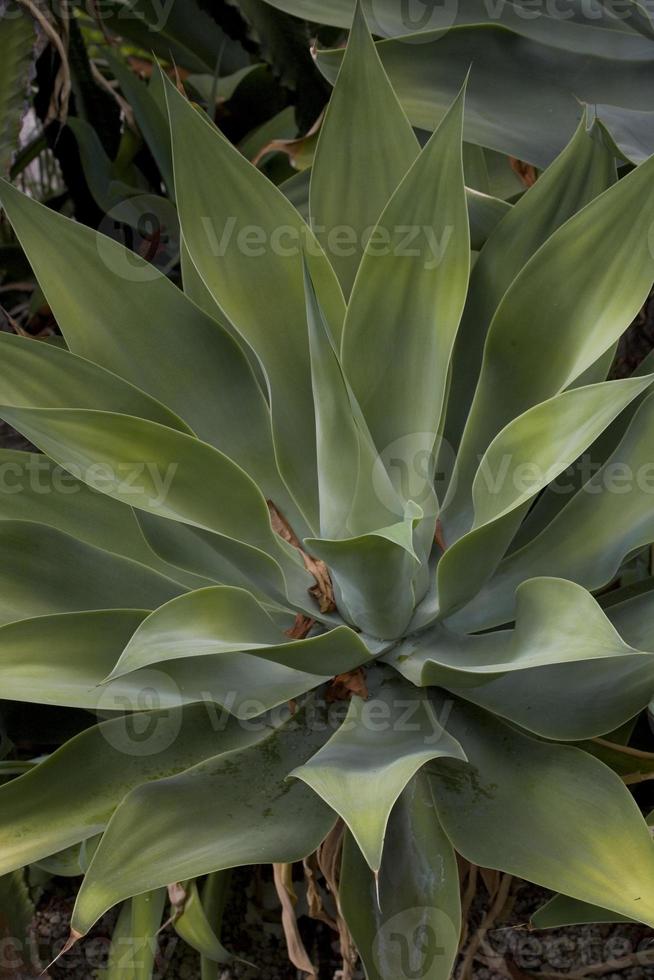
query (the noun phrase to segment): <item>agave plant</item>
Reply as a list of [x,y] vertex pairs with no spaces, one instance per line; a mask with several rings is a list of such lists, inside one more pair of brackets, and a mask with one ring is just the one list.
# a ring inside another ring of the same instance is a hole
[[[363,5],[373,32],[381,38],[378,50],[402,104],[413,124],[431,130],[443,114],[469,64],[475,65],[468,94],[468,112],[464,129],[466,141],[518,157],[540,167],[549,164],[570,137],[582,111],[582,102],[596,106],[622,154],[635,162],[654,152],[654,120],[651,64],[654,58],[654,24],[651,5],[634,0],[573,0],[560,4],[547,0],[535,3],[523,0],[479,0],[435,2],[431,0],[364,0]],[[264,0],[268,4],[293,15],[337,27],[350,27],[356,0]],[[342,56],[342,49],[317,51],[317,64],[325,76],[333,82]]]
[[[423,949],[422,977],[449,977],[462,925],[456,858],[515,874],[560,893],[541,922],[572,915],[625,916],[654,926],[654,852],[647,826],[623,779],[634,759],[621,749],[654,690],[654,588],[622,586],[624,563],[654,540],[654,397],[647,365],[633,378],[605,381],[618,339],[638,311],[653,281],[651,159],[616,183],[614,155],[600,125],[584,120],[561,155],[491,230],[471,263],[469,219],[479,198],[466,193],[462,168],[463,91],[422,150],[393,92],[360,11],[319,139],[310,185],[310,222],[167,81],[175,191],[183,237],[183,292],[125,247],[43,207],[3,183],[2,202],[62,329],[67,349],[1,333],[0,414],[42,452],[1,454],[0,676],[4,698],[87,709],[104,718],[0,790],[0,874],[37,862],[86,870],[72,919],[71,942],[83,936],[106,910],[122,902],[117,939],[148,940],[161,924],[164,888],[171,887],[177,929],[203,955],[203,970],[227,957],[215,928],[228,868],[273,863],[296,966],[312,973],[291,922],[290,865],[329,849],[331,899],[372,980],[408,977],[407,948]],[[130,976],[150,976],[150,946]]]

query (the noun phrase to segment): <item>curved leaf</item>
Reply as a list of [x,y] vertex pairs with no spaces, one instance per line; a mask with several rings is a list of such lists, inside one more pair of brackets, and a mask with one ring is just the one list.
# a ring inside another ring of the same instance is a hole
[[[31,441],[66,469],[94,488],[136,508],[211,531],[225,538],[227,547],[236,539],[244,553],[253,548],[275,558],[270,572],[283,576],[278,562],[282,562],[292,585],[312,584],[310,578],[300,565],[293,551],[272,531],[268,509],[259,489],[243,470],[216,449],[192,437],[149,421],[107,412],[60,409],[28,409],[0,406],[0,415],[29,437]],[[281,587],[272,579],[271,588]]]
[[431,455],[440,427],[451,355],[468,285],[470,246],[466,214],[461,147],[463,96],[462,92],[385,207],[366,248],[352,292],[344,326],[342,349],[343,366],[382,458],[390,455],[399,471],[414,460],[405,456],[416,452],[414,434],[425,434],[424,452]]
[[25,521],[3,520],[0,524],[0,548],[3,558],[0,568],[0,624],[47,614],[119,607],[142,609],[153,609],[184,591],[184,587],[139,563],[101,550],[45,525]]
[[530,925],[532,929],[544,929],[600,923],[634,922],[632,918],[562,895],[556,895],[542,906],[531,916]]
[[531,500],[585,451],[629,404],[646,391],[654,379],[654,374],[639,378],[631,378],[571,389],[532,407],[506,425],[493,440],[482,458],[473,481],[472,492],[474,517],[471,529],[446,550],[438,566],[438,591],[441,616],[447,615],[473,597],[496,568],[507,549]]
[[469,632],[513,620],[516,587],[525,579],[543,575],[569,579],[593,591],[611,581],[625,555],[650,542],[654,533],[651,500],[654,491],[652,461],[652,422],[654,410],[654,398],[650,395],[640,405],[619,445],[602,466],[559,512],[547,528],[501,563],[496,572],[472,602],[447,619],[448,627]]
[[452,447],[458,446],[473,396],[482,360],[483,348],[491,320],[505,292],[527,261],[558,227],[616,180],[613,153],[606,146],[598,126],[589,124],[585,116],[571,141],[556,159],[521,197],[491,233],[471,272],[468,295],[454,351],[451,388],[449,395],[445,438]]
[[[496,226],[511,209],[512,205],[496,196],[466,187],[466,198],[470,231],[471,249],[480,250]],[[309,185],[311,174],[310,169],[305,169],[284,181],[279,188],[298,211],[305,220],[309,220]],[[198,298],[193,297],[197,303]]]
[[4,366],[0,383],[0,404],[19,407],[99,409],[144,418],[188,434],[193,434],[190,428],[164,405],[121,378],[83,358],[54,346],[0,332],[0,354]]
[[[47,615],[6,625],[0,632],[0,676],[6,697],[33,703],[54,704],[108,712],[140,709],[151,706],[176,707],[203,700],[212,716],[216,716],[216,704],[238,717],[250,719],[297,697],[327,681],[330,677],[292,669],[242,653],[188,658],[134,671],[126,675],[107,681],[131,635],[145,616],[145,612],[117,610]],[[97,638],[99,629],[103,631],[101,642]]]
[[[581,103],[603,103],[635,110],[650,110],[654,96],[654,84],[651,71],[654,52],[651,40],[620,28],[610,29],[607,19],[597,27],[582,16],[581,23],[543,15],[528,17],[510,4],[502,4],[501,22],[490,23],[487,4],[436,5],[426,10],[422,20],[428,30],[411,34],[411,26],[399,30],[402,36],[379,42],[376,48],[396,93],[413,126],[432,130],[454,97],[471,63],[474,67],[470,82],[464,139],[542,167],[549,165],[571,137],[582,113]],[[342,61],[342,50],[317,51],[316,63],[332,84]]]
[[248,652],[255,658],[314,674],[339,674],[352,670],[371,657],[371,653],[361,638],[347,627],[339,627],[329,632],[298,641],[290,641],[257,599],[245,590],[222,586],[194,591],[162,606],[142,623],[130,640],[111,676],[116,677],[143,667],[189,657],[215,656],[239,651]]
[[[320,529],[323,537],[337,539],[365,533],[389,525],[404,508],[389,479],[386,468],[378,454],[371,434],[342,367],[308,272],[305,265],[305,287],[316,432]],[[333,464],[339,458],[339,467]]]
[[[213,871],[253,863],[291,863],[307,856],[322,842],[334,820],[333,812],[300,781],[284,782],[292,768],[315,752],[326,736],[322,726],[313,724],[300,712],[252,747],[210,758],[182,774],[143,786],[129,794],[115,813],[96,852],[80,890],[73,915],[72,928],[83,935],[104,911],[127,895]],[[163,852],[159,841],[166,839],[167,845]]]
[[93,490],[46,457],[40,454],[5,449],[0,451],[0,520],[14,520],[36,522],[63,532],[87,544],[139,562],[185,585],[197,588],[207,584],[206,579],[184,571],[158,557],[148,545],[130,507]]
[[226,716],[219,731],[203,703],[176,709],[167,707],[158,711],[137,714],[104,722],[77,735],[30,772],[0,787],[0,838],[2,842],[0,866],[5,872],[40,859],[97,834],[104,829],[117,806],[132,789],[154,779],[188,769],[200,762],[210,753],[215,756],[255,742],[262,735]]
[[342,726],[322,748],[303,765],[290,774],[305,782],[342,817],[350,829],[370,868],[377,873],[382,865],[382,852],[390,813],[399,796],[419,769],[428,761],[445,756],[461,759],[465,757],[460,745],[444,730],[426,698],[404,682],[381,676],[370,700],[353,697]]
[[[365,246],[365,242],[394,191],[417,157],[418,142],[382,67],[359,4],[356,11],[346,50],[320,132],[311,175],[310,208],[312,226],[339,277],[345,296],[349,297]],[[347,139],[347,153],[343,146],[343,139]]]
[[283,195],[168,83],[166,89],[172,133],[176,188],[184,240],[199,275],[222,311],[260,358],[269,386],[277,457],[281,472],[311,527],[316,527],[315,462],[315,440],[304,297],[301,272],[303,248],[307,248],[312,277],[325,315],[333,331],[339,334],[344,313],[343,297],[330,265],[304,221]]
[[364,964],[368,980],[386,980],[391,977],[419,976],[426,980],[449,980],[459,944],[460,921],[459,877],[455,855],[437,817],[429,779],[423,774],[417,774],[401,794],[390,815],[386,837],[386,849],[376,881],[352,836],[346,832],[343,851],[339,896],[344,917]]
[[448,731],[461,742],[469,764],[439,761],[433,765],[433,791],[440,820],[455,849],[468,860],[484,867],[496,868],[592,904],[598,904],[651,925],[654,920],[654,853],[648,829],[635,803],[620,778],[600,762],[574,747],[547,744],[527,736],[478,709],[456,701],[448,719]]
[[158,935],[166,899],[166,889],[162,888],[133,897],[122,907],[114,930],[106,970],[102,972],[104,980],[150,980],[155,962],[155,958],[158,948]]
[[591,738],[613,731],[645,707],[654,693],[654,655],[647,647],[638,649],[626,644],[592,597],[583,588],[560,579],[530,579],[517,589],[516,630],[495,632],[478,636],[462,636],[437,627],[406,643],[388,658],[408,679],[423,686],[437,686],[445,688],[543,737],[567,741]]
[[418,508],[410,511],[404,521],[369,534],[339,540],[307,538],[305,543],[312,553],[327,563],[340,595],[339,607],[347,612],[351,621],[358,627],[373,636],[389,639],[401,635],[410,620],[415,600],[414,578],[419,570],[419,559],[414,550],[413,539],[414,526],[423,515]]
[[[228,963],[232,958],[230,953],[223,947],[212,926],[205,911],[197,884],[194,879],[185,886],[186,896],[181,914],[175,919],[173,924],[176,932],[185,942],[207,959],[214,963]],[[221,873],[210,875],[209,879],[219,877]]]
[[2,182],[0,189],[2,204],[29,259],[71,351],[119,375],[176,412],[203,439],[210,442],[244,468],[279,506],[293,508],[277,471],[272,444],[270,416],[263,395],[241,348],[221,325],[198,308],[156,268],[118,242],[62,216]]
[[[470,525],[471,486],[478,460],[495,436],[508,423],[535,404],[566,388],[615,342],[638,311],[651,286],[654,275],[654,260],[649,241],[654,209],[644,205],[644,189],[649,185],[654,167],[654,157],[597,197],[556,230],[530,259],[504,295],[491,323],[485,347],[480,377],[460,447],[456,468],[442,517],[446,541],[456,540]],[[581,253],[594,255],[592,264],[578,260]],[[543,359],[543,350],[557,354]],[[542,298],[534,307],[534,296]]]

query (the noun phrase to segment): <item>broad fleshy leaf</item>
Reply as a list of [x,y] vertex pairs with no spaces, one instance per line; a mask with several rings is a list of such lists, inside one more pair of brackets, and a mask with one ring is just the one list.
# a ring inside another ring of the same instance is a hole
[[60,705],[113,712],[133,711],[155,706],[175,707],[203,700],[212,716],[220,716],[216,705],[238,717],[251,718],[297,697],[325,682],[328,676],[293,669],[243,653],[192,657],[135,670],[126,675],[107,680],[131,636],[146,616],[146,610],[109,610],[45,615],[6,624],[0,631],[0,677],[5,697],[28,702]]
[[[129,895],[211,871],[253,863],[269,862],[289,863],[307,856],[325,837],[335,819],[328,807],[301,780],[285,781],[298,759],[308,758],[325,739],[324,726],[313,724],[308,716],[300,712],[251,747],[214,756],[173,778],[161,779],[132,791],[117,809],[94,856],[77,899],[72,922],[73,929],[84,934],[105,910]],[[168,843],[163,851],[159,845],[162,839]],[[179,821],[180,805],[186,817]]]
[[504,293],[532,255],[558,227],[611,184],[615,179],[615,164],[612,153],[603,140],[601,130],[584,117],[570,143],[527,191],[520,198],[489,236],[472,270],[466,304],[454,351],[452,381],[449,396],[445,438],[452,447],[458,446],[473,396],[482,358],[488,327]]
[[269,385],[277,457],[281,472],[311,527],[316,527],[315,444],[302,271],[302,250],[307,249],[311,273],[321,305],[334,334],[340,334],[344,310],[342,293],[328,261],[305,222],[284,196],[169,84],[166,88],[172,134],[176,189],[182,231],[188,252],[201,278],[221,310],[258,355]]
[[27,521],[3,520],[0,524],[0,547],[3,558],[0,568],[0,624],[48,614],[120,607],[124,608],[153,609],[186,590],[183,586],[139,563],[96,548],[51,527]]
[[342,343],[343,366],[382,458],[391,461],[399,474],[391,469],[391,477],[401,486],[402,466],[410,466],[419,450],[430,456],[437,438],[446,391],[450,358],[465,299],[468,281],[470,247],[466,211],[461,151],[463,96],[462,91],[383,211],[367,245],[348,307]]
[[0,787],[0,838],[2,842],[0,866],[4,873],[91,837],[103,831],[116,807],[134,787],[192,767],[211,754],[216,756],[253,743],[262,735],[226,716],[220,731],[202,703],[179,709],[168,708],[103,722],[77,735],[30,772]]
[[446,616],[477,593],[499,564],[519,526],[531,500],[579,457],[630,404],[650,387],[654,375],[632,378],[570,389],[529,409],[507,424],[493,440],[481,459],[472,486],[473,521],[470,530],[462,535],[444,554],[438,568],[439,603],[442,616]]
[[456,701],[448,719],[448,730],[460,741],[469,763],[439,761],[432,766],[434,799],[444,829],[458,853],[478,865],[502,870],[592,904],[598,904],[651,925],[654,920],[654,851],[648,829],[626,787],[615,773],[577,748],[540,742],[492,718],[490,714]]
[[376,881],[366,863],[353,837],[347,832],[344,842],[339,895],[342,911],[365,967],[368,980],[379,980],[416,974],[427,980],[449,980],[458,948],[461,918],[457,864],[453,849],[438,820],[429,779],[425,774],[417,774],[402,792],[390,815],[386,836],[386,849]]
[[[348,44],[321,130],[311,175],[310,208],[312,226],[339,277],[346,298],[350,295],[367,239],[396,188],[418,156],[418,142],[388,80],[367,27],[361,5],[357,5]],[[384,119],[384,127],[377,125],[380,119]]]
[[502,562],[494,575],[471,602],[446,620],[452,628],[473,631],[507,622],[513,619],[516,587],[525,579],[543,575],[569,579],[591,590],[599,589],[613,578],[624,556],[650,542],[653,532],[651,500],[654,489],[652,463],[652,421],[654,410],[654,398],[650,395],[640,405],[619,445],[597,472],[592,475],[542,532]]
[[346,821],[371,870],[378,872],[382,864],[382,852],[390,813],[398,798],[416,772],[428,761],[445,756],[461,759],[466,758],[460,746],[442,727],[427,698],[402,681],[384,675],[377,677],[370,700],[353,697],[343,725],[316,755],[291,774],[304,781]]
[[542,578],[525,581],[516,591],[516,629],[473,636],[456,634],[438,626],[401,646],[389,657],[398,670],[416,685],[443,687],[539,735],[566,741],[590,738],[613,731],[647,705],[654,692],[654,654],[649,647],[638,649],[626,644],[592,596],[582,588],[566,580]]
[[[594,199],[556,231],[526,264],[502,298],[488,332],[478,384],[464,433],[442,519],[446,542],[452,543],[471,525],[471,486],[480,457],[500,429],[527,409],[565,389],[619,338],[644,301],[654,277],[654,260],[648,238],[654,215],[654,204],[646,193],[654,167],[654,157]],[[592,265],[578,260],[581,253],[594,255]],[[534,306],[535,295],[542,299]]]
[[[218,448],[249,472],[267,494],[295,518],[294,508],[277,472],[273,449],[269,409],[244,353],[225,328],[203,312],[153,266],[120,243],[50,210],[5,183],[0,183],[0,200],[33,267],[70,350],[120,376],[169,407],[200,437]],[[180,343],[180,324],[183,324],[184,343]]]
[[[371,652],[355,632],[343,626],[329,632],[298,641],[291,640],[254,596],[244,590],[223,586],[194,591],[161,607],[144,621],[130,640],[112,674],[114,678],[140,668],[189,657],[215,656],[242,651],[250,653],[253,657],[312,674],[330,673],[339,674],[354,669],[371,657]],[[289,615],[287,624],[290,630],[293,617]]]

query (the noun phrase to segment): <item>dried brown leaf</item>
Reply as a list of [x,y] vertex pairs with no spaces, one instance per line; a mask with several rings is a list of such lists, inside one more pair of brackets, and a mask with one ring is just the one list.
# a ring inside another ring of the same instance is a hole
[[317,972],[310,960],[301,938],[294,909],[297,898],[293,889],[292,880],[292,864],[273,864],[273,873],[275,886],[282,908],[282,926],[284,931],[289,959],[295,967],[308,975],[311,980],[317,980]]

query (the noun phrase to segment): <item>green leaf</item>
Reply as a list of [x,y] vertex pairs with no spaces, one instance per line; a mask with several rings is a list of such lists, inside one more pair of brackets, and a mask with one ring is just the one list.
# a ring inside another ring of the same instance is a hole
[[33,73],[36,54],[36,38],[35,23],[29,13],[23,7],[17,7],[3,17],[0,22],[0,49],[2,53],[2,66],[0,70],[0,174],[4,175],[8,172],[14,155],[18,147],[20,131],[23,117],[28,107],[29,88]]
[[641,403],[620,443],[601,468],[591,476],[544,530],[521,548],[504,559],[493,576],[473,600],[446,621],[454,629],[470,632],[507,622],[514,618],[515,590],[524,579],[543,575],[569,579],[591,590],[599,589],[612,579],[626,555],[651,542],[654,531],[651,501],[653,492],[651,437],[654,408],[654,398],[650,395]]
[[128,900],[121,909],[118,920],[113,932],[106,971],[101,974],[104,980],[150,980],[155,962],[155,958],[158,948],[158,935],[167,894],[166,889],[162,888],[155,891],[143,893]]
[[458,446],[473,396],[482,361],[483,349],[489,325],[503,295],[529,259],[557,228],[615,181],[615,163],[611,151],[607,148],[598,125],[590,125],[584,116],[570,143],[493,229],[471,272],[468,295],[455,347],[445,438],[454,447]]
[[455,849],[466,859],[481,866],[499,869],[591,904],[598,904],[651,925],[654,920],[654,851],[647,826],[622,780],[600,762],[575,747],[547,744],[527,736],[471,706],[456,701],[447,720],[447,730],[461,743],[469,764],[440,761],[433,765],[433,791],[440,820]]
[[438,584],[440,612],[444,617],[475,596],[500,562],[518,528],[531,500],[580,456],[631,402],[646,391],[654,379],[654,374],[640,378],[631,378],[571,389],[532,407],[507,424],[493,440],[481,459],[472,485],[473,520],[471,529],[446,550],[438,566]]
[[266,402],[244,354],[227,331],[198,308],[158,270],[124,246],[37,203],[5,183],[0,185],[2,202],[33,267],[70,350],[122,377],[175,411],[201,438],[216,446],[253,476],[269,498],[276,500],[292,520],[295,513],[278,474],[273,451],[270,416]]
[[[52,875],[67,877],[78,877],[84,873],[82,864],[79,844],[74,844],[35,863],[36,867]],[[93,841],[94,837],[88,840]]]
[[445,398],[450,359],[468,284],[470,250],[461,153],[461,129],[463,114],[463,91],[386,206],[366,248],[350,300],[343,333],[343,366],[382,458],[391,457],[400,475],[390,472],[401,487],[403,468],[415,464],[416,433],[423,436],[422,451],[429,457],[436,441]]
[[0,405],[22,407],[99,409],[144,418],[192,435],[188,426],[164,405],[116,375],[79,356],[56,347],[6,333],[0,333],[0,354],[3,364],[3,372],[0,381]]
[[606,130],[609,138],[615,147],[616,155],[625,157],[634,164],[639,164],[645,160],[654,153],[654,112],[645,110],[631,109],[609,105],[595,105],[593,107],[598,119]]
[[148,545],[131,508],[103,494],[96,492],[41,454],[4,449],[0,451],[0,469],[3,475],[0,491],[0,520],[36,521],[63,532],[85,543],[146,565],[182,584],[197,588],[207,584],[207,580],[184,571],[160,559]]
[[[336,539],[369,532],[392,523],[404,508],[390,481],[383,462],[379,458],[373,439],[341,365],[333,340],[319,304],[306,264],[304,269],[311,372],[316,428],[320,530],[323,537]],[[333,464],[337,458],[339,462],[338,468]]]
[[295,670],[242,653],[187,658],[131,672],[127,675],[107,681],[131,636],[145,617],[146,611],[128,610],[110,610],[94,612],[46,615],[5,625],[0,631],[0,677],[5,697],[34,703],[53,704],[110,712],[157,707],[176,707],[202,700],[211,714],[216,715],[215,703],[238,717],[250,718],[295,698],[326,681],[329,676]]
[[[118,81],[123,94],[133,111],[139,129],[156,162],[169,197],[174,197],[174,184],[169,131],[166,117],[153,97],[148,88],[120,58],[113,56],[110,49],[104,49],[103,56],[108,62],[111,72]],[[158,74],[154,71],[153,78]]]
[[387,845],[376,882],[351,834],[345,834],[339,894],[343,915],[364,964],[368,980],[386,980],[391,977],[421,976],[425,980],[449,980],[459,944],[460,924],[459,878],[455,855],[436,815],[429,779],[423,774],[417,774],[405,788],[391,812],[386,835]]
[[[148,545],[159,558],[193,574],[196,588],[201,586],[196,577],[200,576],[206,580],[201,585],[208,585],[207,581],[246,589],[265,601],[272,602],[272,594],[284,588],[284,582],[279,569],[273,559],[258,550],[244,547],[240,542],[216,535],[196,527],[138,511],[134,515]],[[301,608],[312,605],[306,593],[294,596]],[[313,606],[318,618],[325,618]]]
[[97,549],[55,529],[27,521],[3,520],[0,524],[0,549],[4,558],[0,568],[0,624],[47,614],[118,607],[144,609],[153,609],[182,592],[184,587],[137,562]]
[[[466,198],[470,230],[471,249],[480,250],[495,227],[511,209],[512,205],[498,197],[476,191],[466,186]],[[292,176],[282,183],[279,188],[306,221],[309,217],[309,187],[311,172],[309,168]]]
[[[84,934],[106,909],[130,894],[210,872],[251,863],[291,863],[307,856],[321,843],[334,821],[334,814],[300,781],[285,782],[290,771],[316,751],[325,738],[324,725],[315,725],[300,712],[252,747],[209,758],[182,774],[143,786],[129,794],[115,813],[95,855],[80,890],[73,915],[72,928]],[[159,845],[165,839],[166,849]]]
[[206,900],[216,888],[216,882],[220,886],[227,873],[219,872],[209,875],[201,898],[196,881],[189,882],[186,886],[187,893],[182,912],[174,921],[175,932],[190,946],[201,953],[202,957],[216,963],[228,963],[233,957],[223,946],[215,932],[211,907],[205,909]]
[[220,309],[258,355],[269,385],[275,443],[280,470],[311,527],[317,527],[315,440],[304,295],[301,272],[303,248],[307,249],[312,278],[323,310],[333,332],[339,336],[345,307],[339,285],[325,256],[302,218],[276,187],[238,152],[223,136],[170,85],[166,88],[171,125],[177,197],[184,239],[194,266]]
[[[346,297],[350,294],[364,249],[366,239],[396,188],[418,155],[418,143],[382,67],[366,24],[361,5],[357,5],[348,44],[321,130],[311,175],[310,206],[312,226],[337,273]],[[344,139],[348,149],[344,153]]]
[[247,64],[247,54],[240,44],[226,36],[213,16],[196,0],[186,0],[182,3],[174,3],[164,8],[154,0],[106,0],[99,17],[102,26],[131,41],[145,52],[153,52],[159,58],[192,71],[215,73],[219,59],[220,68],[226,75]]
[[152,712],[132,714],[93,726],[70,740],[32,771],[0,787],[0,839],[2,843],[0,866],[5,873],[87,839],[103,831],[116,807],[132,789],[154,779],[184,771],[200,762],[210,754],[214,756],[254,743],[262,734],[226,715],[219,730],[205,705],[200,703],[182,708],[166,707]]
[[[649,185],[654,167],[654,157],[594,199],[556,231],[529,260],[502,298],[488,333],[479,381],[463,436],[453,480],[454,489],[448,496],[442,518],[446,541],[453,541],[469,528],[471,487],[479,458],[499,431],[509,422],[534,405],[565,389],[615,342],[638,311],[650,289],[654,273],[654,261],[649,240],[654,214],[654,204],[644,205],[644,189]],[[592,264],[578,260],[581,254],[593,254]],[[542,357],[545,350],[557,356]]]
[[[130,640],[112,674],[116,677],[143,667],[187,657],[217,656],[234,652],[249,652],[258,659],[283,665],[294,670],[337,675],[353,669],[371,657],[371,652],[360,637],[347,627],[338,627],[330,632],[293,642],[288,639],[266,609],[249,593],[241,589],[221,586],[194,591],[162,606],[142,623]],[[292,616],[287,625],[292,626]]]
[[654,691],[654,655],[647,646],[638,649],[626,644],[589,592],[574,584],[560,579],[539,578],[526,581],[517,590],[516,629],[472,636],[457,635],[437,626],[402,645],[387,658],[414,684],[443,687],[543,737],[568,741],[590,738],[613,731],[647,705]]
[[626,642],[640,649],[654,648],[654,594],[651,590],[652,581],[644,582],[645,590],[640,594],[636,594],[606,607],[605,611],[608,618]]
[[[423,10],[422,6],[400,5],[392,0],[363,0],[362,5],[375,34],[384,37],[394,37],[412,34],[418,35],[442,29],[446,31],[456,24],[475,24],[495,20],[522,25],[525,31],[537,36],[551,28],[551,18],[539,10],[538,17],[527,16],[524,11],[514,11],[515,3],[492,7],[484,0],[469,0],[466,4],[453,8],[446,5],[430,6]],[[357,0],[265,0],[269,5],[313,22],[345,28],[350,28]],[[624,31],[626,18],[621,14],[629,14],[629,26],[647,35],[651,33],[651,19],[642,3],[635,0],[628,0],[624,7],[614,8],[604,2],[593,8],[593,22],[596,26]],[[587,24],[589,19],[588,8],[584,3],[574,0],[566,8],[564,17],[558,17],[557,28],[579,23]],[[422,43],[419,38],[411,43]]]
[[325,561],[331,572],[340,596],[339,606],[342,614],[358,627],[371,635],[385,639],[400,636],[411,618],[415,600],[414,578],[419,571],[419,559],[412,547],[414,526],[422,516],[422,511],[414,506],[407,510],[406,520],[369,534],[339,540],[308,538],[305,543],[310,552]]
[[556,895],[542,906],[531,916],[530,925],[532,929],[546,929],[600,923],[610,923],[633,922],[633,919],[615,912],[562,895]]
[[39,965],[35,938],[32,933],[32,924],[36,910],[30,894],[23,869],[19,869],[9,874],[0,877],[0,940],[3,946],[4,971],[10,976],[20,977],[35,976]]
[[466,200],[468,212],[470,235],[470,245],[473,250],[480,251],[495,228],[511,209],[512,205],[498,197],[479,192],[466,187]]
[[[654,55],[651,41],[623,28],[621,22],[606,16],[599,22],[580,16],[580,23],[539,13],[538,18],[527,17],[512,4],[504,4],[495,25],[484,2],[453,7],[441,5],[419,10],[421,17],[403,24],[399,5],[380,5],[373,0],[377,23],[370,21],[376,34],[405,34],[377,43],[378,55],[413,126],[429,130],[438,124],[472,63],[464,139],[542,167],[548,166],[571,137],[582,113],[581,103],[604,104],[635,110],[650,110],[654,96],[651,67]],[[342,61],[342,50],[317,51],[317,66],[333,84]]]
[[243,470],[216,449],[192,437],[149,421],[107,412],[54,409],[8,408],[0,406],[0,416],[9,421],[55,461],[94,488],[138,509],[207,530],[225,538],[227,550],[239,542],[238,549],[246,554],[252,548],[271,557],[271,588],[286,589],[274,577],[282,578],[281,561],[291,585],[299,588],[311,584],[310,578],[300,565],[295,551],[284,544],[271,528],[268,509],[259,489]]
[[[426,698],[401,680],[379,674],[369,700],[353,696],[343,725],[319,751],[291,774],[308,785],[345,820],[371,869],[377,873],[382,865],[382,853],[390,813],[398,798],[416,772],[428,761],[444,756],[465,759],[461,746],[445,732]],[[368,683],[374,675],[368,674]]]

